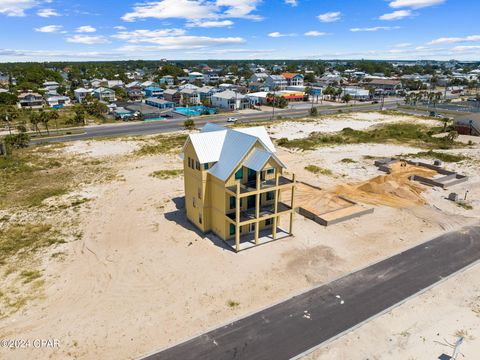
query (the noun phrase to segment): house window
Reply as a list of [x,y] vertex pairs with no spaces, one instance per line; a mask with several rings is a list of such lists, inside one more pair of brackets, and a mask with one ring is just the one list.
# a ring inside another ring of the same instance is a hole
[[200,164],[197,160],[196,163],[196,170],[200,170]]
[[202,192],[201,188],[198,188],[198,198],[201,199],[202,199]]
[[230,209],[234,209],[236,206],[236,201],[235,197],[231,196],[230,199]]
[[235,233],[235,226],[234,224],[230,224],[230,226],[229,231],[230,235],[234,235]]
[[196,208],[196,199],[197,198],[193,197],[193,208]]
[[265,225],[268,226],[272,225],[272,219],[269,219],[265,220]]
[[275,170],[273,169],[275,168],[272,168],[267,170],[267,174],[273,174]]
[[204,170],[208,170],[209,169],[209,165],[210,164],[206,163],[204,165]]
[[243,168],[239,169],[235,174],[235,180],[239,180],[243,179]]
[[266,200],[269,201],[274,199],[274,191],[270,191],[272,192],[267,192],[266,195]]
[[199,224],[202,224],[202,215],[203,214],[199,213]]
[[191,159],[192,158],[188,157],[188,167],[191,167]]

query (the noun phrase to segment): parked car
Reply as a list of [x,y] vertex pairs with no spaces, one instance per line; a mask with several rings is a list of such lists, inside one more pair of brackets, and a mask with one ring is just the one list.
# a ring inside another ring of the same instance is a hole
[[227,122],[235,123],[238,119],[234,117],[229,117],[227,120]]

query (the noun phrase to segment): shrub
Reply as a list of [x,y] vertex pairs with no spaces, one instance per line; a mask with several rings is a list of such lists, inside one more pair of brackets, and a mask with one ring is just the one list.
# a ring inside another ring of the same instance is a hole
[[23,148],[28,147],[30,141],[30,137],[28,134],[24,133],[20,133],[16,134],[13,134],[5,136],[4,140],[7,147],[16,148]]
[[318,116],[318,109],[316,107],[312,107],[310,110],[310,116],[314,117]]
[[184,121],[184,128],[190,130],[190,129],[194,129],[195,127],[195,125],[194,120],[190,119]]

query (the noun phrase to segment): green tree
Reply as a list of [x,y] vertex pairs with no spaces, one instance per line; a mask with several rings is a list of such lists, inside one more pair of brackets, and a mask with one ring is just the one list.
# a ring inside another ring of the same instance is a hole
[[352,98],[350,94],[346,94],[342,97],[342,101],[344,101],[347,105],[352,99]]
[[31,111],[30,114],[29,118],[30,122],[33,126],[35,130],[38,134],[41,134],[38,124],[42,121],[41,120],[39,115],[40,114],[34,111]]
[[184,121],[184,128],[190,130],[195,128],[195,125],[194,120],[190,119],[188,119]]
[[11,134],[11,121],[15,120],[19,116],[19,112],[17,108],[16,107],[12,105],[7,105],[9,106],[2,106],[0,109],[0,120],[1,120],[6,123],[10,134]]
[[15,95],[7,92],[4,92],[0,93],[0,105],[14,105],[18,103],[18,97]]

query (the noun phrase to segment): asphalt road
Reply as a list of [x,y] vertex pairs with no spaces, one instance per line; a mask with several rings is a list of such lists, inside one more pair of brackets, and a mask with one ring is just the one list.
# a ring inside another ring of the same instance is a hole
[[480,224],[444,235],[361,270],[292,298],[286,301],[182,343],[144,358],[150,360],[159,360],[242,359],[255,360],[274,359],[279,360],[292,358],[342,333],[401,302],[480,259]]
[[[50,142],[60,142],[91,139],[102,137],[125,136],[146,135],[171,132],[183,129],[183,123],[186,118],[176,118],[159,121],[145,122],[138,122],[115,124],[108,124],[96,126],[92,126],[72,131],[82,133],[64,136],[60,136],[37,139],[33,138],[31,143]],[[207,117],[203,117],[193,118],[197,126],[210,122],[221,124],[225,124],[228,117],[234,116],[241,122],[251,122],[269,120],[272,115],[270,112],[260,112],[257,114],[233,114],[215,115]],[[374,110],[380,108],[381,104],[362,104],[364,105],[342,106],[338,106],[333,108],[323,109],[319,106],[319,114],[337,113],[340,109],[345,112],[349,111]],[[307,115],[310,109],[289,109],[275,112],[275,116],[292,117]],[[396,107],[396,102],[387,102],[384,106],[389,109]]]

